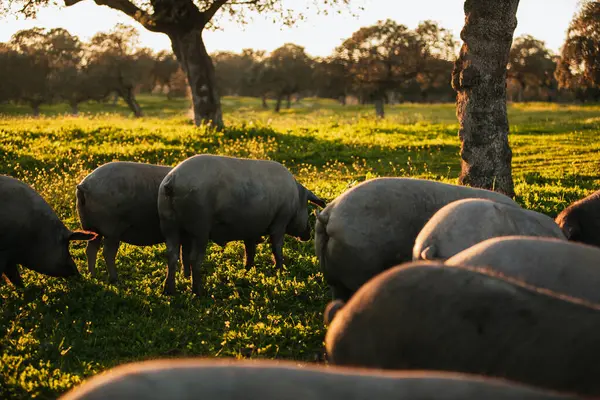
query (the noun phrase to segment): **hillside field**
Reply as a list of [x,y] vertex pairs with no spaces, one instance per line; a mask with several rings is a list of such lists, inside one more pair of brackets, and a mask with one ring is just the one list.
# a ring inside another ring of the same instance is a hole
[[[244,250],[242,242],[231,243],[224,248],[210,244],[206,260],[205,296],[192,298],[190,281],[178,273],[176,296],[166,297],[161,294],[166,270],[165,245],[145,248],[123,245],[116,259],[121,284],[109,285],[103,258],[99,255],[98,279],[91,279],[87,272],[84,243],[72,244],[72,251],[84,279],[72,281],[22,271],[27,288],[21,293],[8,284],[0,283],[0,398],[55,398],[87,377],[127,361],[164,357],[194,356],[291,359],[306,362],[322,361],[325,329],[321,315],[330,296],[319,269],[312,243],[287,238],[284,250],[287,264],[283,272],[274,269],[268,243],[259,245],[255,269],[243,269]],[[187,101],[142,95],[139,100],[147,117],[133,120],[124,104],[83,104],[80,117],[66,116],[67,106],[42,106],[42,118],[31,118],[27,107],[0,105],[0,172],[24,180],[38,190],[71,229],[79,228],[75,207],[75,184],[96,167],[111,160],[126,160],[175,165],[193,154],[206,153],[276,160],[286,165],[304,185],[329,202],[355,184],[379,176],[409,176],[454,182],[460,173],[458,128],[454,104],[430,105],[405,104],[386,107],[386,120],[376,120],[371,106],[341,106],[331,101],[307,98],[278,114],[261,108],[259,99],[225,97],[223,102],[226,131],[216,132],[194,127],[189,120]],[[600,106],[585,106],[527,103],[509,105],[514,173],[517,199],[523,206],[555,216],[567,205],[600,187]]]

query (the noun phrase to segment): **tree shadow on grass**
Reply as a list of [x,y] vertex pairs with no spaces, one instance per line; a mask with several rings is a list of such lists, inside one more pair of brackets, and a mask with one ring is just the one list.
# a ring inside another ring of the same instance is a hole
[[121,143],[121,135],[117,138],[104,137],[98,134],[93,141],[86,139],[88,143],[103,147],[102,151],[82,149],[76,153],[65,151],[54,156],[41,159],[15,153],[7,154],[4,159],[11,162],[12,168],[4,167],[3,173],[13,174],[16,167],[27,170],[38,169],[51,170],[56,173],[69,171],[73,164],[79,164],[90,170],[112,160],[131,161],[140,161],[173,166],[193,155],[205,153],[218,154],[254,158],[266,158],[285,163],[292,171],[307,165],[320,168],[331,162],[351,166],[358,158],[362,159],[365,168],[374,168],[376,173],[390,175],[391,169],[382,168],[382,164],[410,169],[412,164],[426,165],[430,172],[441,175],[447,174],[450,167],[454,168],[459,165],[458,155],[459,145],[449,145],[419,146],[409,145],[389,146],[343,143],[340,139],[328,140],[309,134],[282,133],[267,127],[235,128],[231,127],[220,133],[214,132],[201,135],[187,135],[165,138],[155,134],[145,139],[144,145],[138,145],[130,149],[125,144],[134,144],[134,138]]

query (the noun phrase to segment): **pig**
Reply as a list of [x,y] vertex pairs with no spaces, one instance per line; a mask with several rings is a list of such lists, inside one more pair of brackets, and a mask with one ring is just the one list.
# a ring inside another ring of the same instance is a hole
[[298,366],[291,362],[191,359],[157,360],[132,363],[116,367],[107,372],[91,378],[62,396],[59,400],[122,400],[138,398],[149,400],[185,400],[192,399],[215,400],[219,399],[238,400],[274,400],[278,399],[297,400],[354,400],[371,398],[379,400],[405,400],[424,399],[457,400],[470,399],[525,400],[577,399],[574,395],[547,391],[503,380],[464,374],[437,372],[371,371],[363,369],[314,366]]
[[489,239],[459,253],[445,261],[445,264],[455,266],[484,266],[505,275],[519,279],[532,285],[586,300],[595,303],[600,303],[600,249],[594,246],[586,245],[553,238],[544,238],[517,236],[506,237]]
[[[160,184],[172,167],[133,162],[116,161],[105,164],[97,168],[83,179],[76,187],[76,204],[81,225],[84,230],[96,232],[99,236],[87,244],[86,252],[89,272],[92,277],[96,276],[95,268],[97,255],[100,245],[104,242],[103,253],[111,283],[118,283],[118,276],[115,264],[115,259],[121,242],[139,246],[149,246],[165,242],[160,227],[157,206],[158,191]],[[184,270],[188,276],[188,270],[184,265]]]
[[257,160],[203,154],[191,157],[176,166],[164,179],[160,185],[158,199],[158,210],[162,232],[166,240],[168,257],[168,271],[164,287],[164,294],[170,295],[175,293],[175,280],[177,253],[180,243],[187,240],[191,243],[190,252],[190,262],[192,266],[192,293],[201,294],[201,268],[207,244],[210,240],[222,246],[232,240],[243,240],[246,248],[246,268],[253,265],[257,242],[265,235],[269,235],[276,266],[280,270],[283,266],[283,241],[286,233],[307,242],[311,236],[307,207],[308,201],[324,208],[325,202],[299,183],[283,165],[275,161]]
[[70,241],[87,240],[93,240],[96,236],[93,232],[79,231],[72,231],[65,226],[50,206],[32,187],[10,176],[0,175],[0,273],[17,288],[23,288],[24,284],[19,272],[17,265],[54,277],[69,277],[79,275],[77,267],[69,251],[69,245]]
[[484,240],[495,237],[514,235],[549,237],[567,240],[559,227],[552,218],[537,212],[499,203],[484,199],[463,199],[451,203],[441,208],[425,225],[416,238],[413,250],[413,260],[444,260]]
[[600,246],[600,190],[580,200],[575,202],[565,209],[557,216],[555,220],[569,240],[591,245]]
[[419,262],[397,266],[382,273],[366,284],[341,308],[334,303],[327,307],[338,311],[327,315],[329,326],[325,339],[328,358],[333,365],[371,368],[413,370],[443,370],[497,377],[552,390],[573,393],[582,396],[600,396],[600,362],[600,343],[595,334],[600,328],[600,305],[552,292],[484,268],[451,266],[436,262]]
[[412,252],[416,237],[425,224],[440,208],[454,201],[465,198],[485,198],[519,208],[517,203],[505,195],[491,191],[421,179],[405,178],[376,178],[362,183],[340,195],[318,214],[315,229],[315,249],[324,277],[330,288],[334,299],[346,300],[365,282],[379,273],[398,264],[412,259]]

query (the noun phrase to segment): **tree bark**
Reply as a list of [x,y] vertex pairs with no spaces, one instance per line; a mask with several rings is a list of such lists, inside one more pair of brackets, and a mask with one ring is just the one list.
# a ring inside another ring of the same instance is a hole
[[275,107],[274,111],[276,112],[280,112],[281,107],[282,97],[283,96],[279,95],[278,94]]
[[134,114],[134,116],[138,118],[143,116],[142,110],[140,106],[135,98],[134,92],[132,87],[125,88],[119,89],[119,94],[124,100],[128,106]]
[[40,114],[40,103],[38,102],[32,102],[31,104],[33,115],[34,117],[38,117]]
[[288,107],[285,108],[290,109],[291,107],[291,94],[287,94],[286,99],[287,102],[286,106]]
[[459,180],[460,184],[494,190],[514,197],[514,187],[511,171],[512,154],[508,141],[509,125],[507,116],[506,97],[506,85],[507,65],[514,32],[517,24],[516,13],[520,0],[466,0],[464,6],[466,18],[461,37],[464,41],[459,57],[455,63],[452,75],[452,84],[457,93],[457,115],[460,125],[462,171]]
[[71,113],[71,114],[75,116],[78,115],[78,103],[74,101],[72,101],[71,103],[70,101]]
[[113,98],[112,106],[115,107],[117,104],[119,97],[120,96],[118,92],[115,92]]
[[262,100],[262,106],[264,109],[268,109],[269,107],[267,101],[266,95],[263,95],[261,96]]
[[218,129],[222,129],[224,125],[222,115],[220,100],[216,87],[216,82],[214,68],[212,61],[205,47],[202,37],[203,28],[194,27],[186,31],[176,31],[168,33],[172,43],[173,51],[186,74],[191,89],[194,115],[194,122],[198,126],[204,123],[214,127]]

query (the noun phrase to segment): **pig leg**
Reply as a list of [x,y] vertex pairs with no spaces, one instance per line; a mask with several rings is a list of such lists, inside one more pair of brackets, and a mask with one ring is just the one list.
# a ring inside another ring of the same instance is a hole
[[181,245],[181,259],[183,272],[185,277],[188,278],[191,276],[192,265],[190,261],[191,243],[189,237],[183,233],[181,240],[182,244]]
[[163,225],[163,232],[166,238],[167,256],[167,275],[164,283],[163,292],[164,295],[174,295],[176,292],[176,273],[179,266],[179,262],[180,248],[181,246],[179,233],[177,229],[165,229]]
[[120,242],[119,240],[111,238],[105,238],[104,241],[103,255],[106,263],[109,276],[109,282],[112,284],[116,284],[118,281],[118,276],[115,265],[115,259],[119,248]]
[[206,249],[208,242],[208,233],[206,233],[194,238],[192,242],[192,246],[190,256],[190,260],[192,267],[192,292],[196,295],[200,295],[202,291],[202,266],[205,255]]
[[97,254],[102,243],[102,236],[98,235],[95,239],[87,242],[86,250],[86,254],[88,266],[88,271],[93,279],[96,275],[95,269],[97,258]]
[[252,240],[244,240],[245,250],[245,258],[246,256],[245,264],[245,268],[248,269],[252,268],[254,266],[254,262],[256,251],[256,249],[258,241]]
[[6,266],[4,270],[4,274],[8,281],[12,283],[16,288],[24,288],[24,284],[16,265],[17,264],[11,264]]
[[283,269],[283,253],[284,233],[272,233],[270,236],[271,247],[275,262],[276,269]]
[[333,300],[341,300],[345,302],[349,300],[352,294],[352,292],[343,286],[341,285],[331,285],[330,288]]

